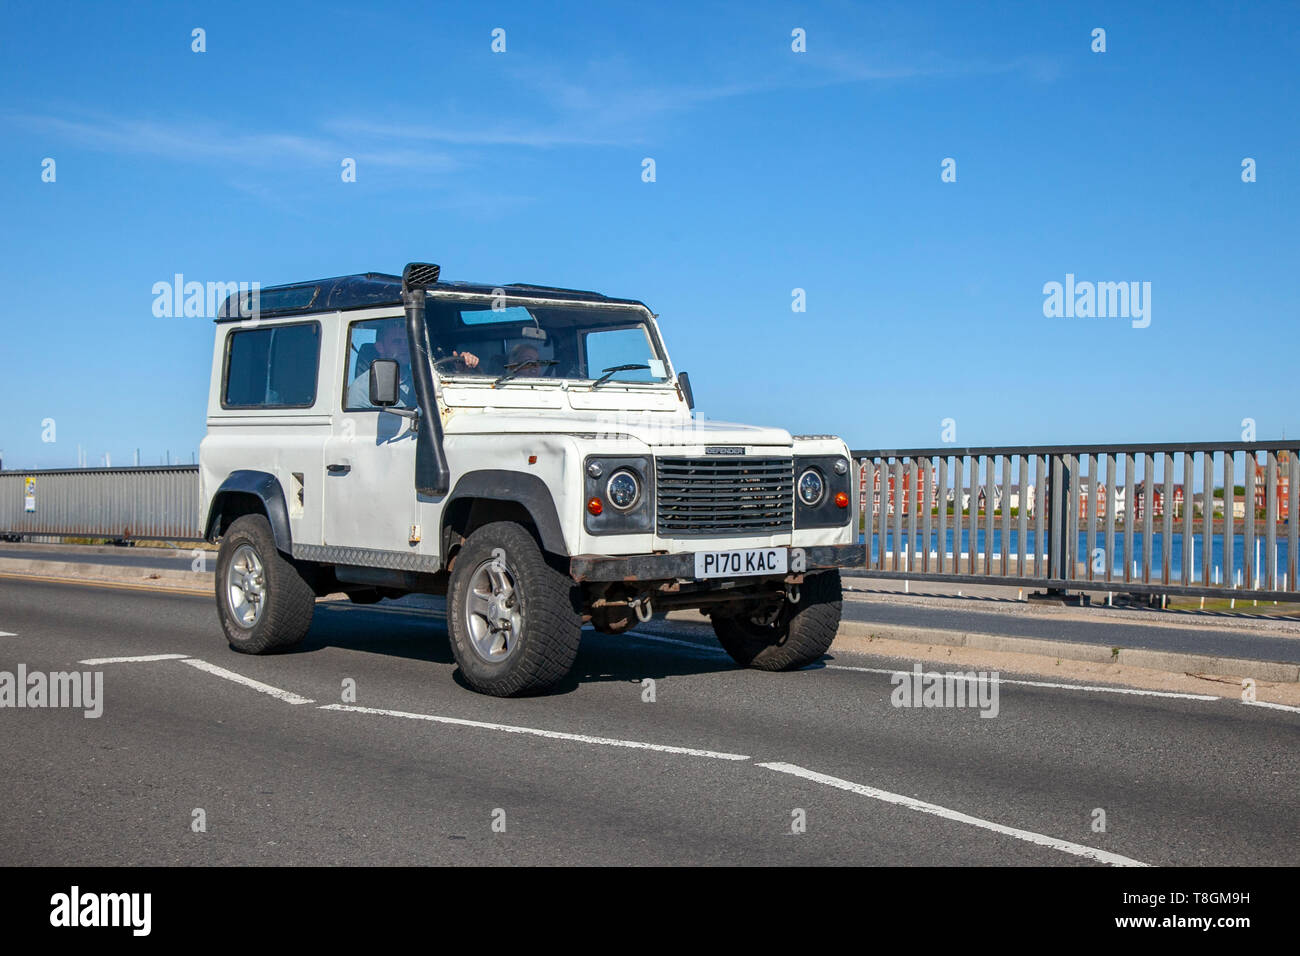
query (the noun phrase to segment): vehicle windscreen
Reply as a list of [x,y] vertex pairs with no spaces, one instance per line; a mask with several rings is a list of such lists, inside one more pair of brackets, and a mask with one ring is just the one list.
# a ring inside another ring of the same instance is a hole
[[509,305],[494,310],[490,297],[479,301],[451,300],[430,295],[425,309],[436,373],[443,379],[508,381],[527,385],[542,380],[606,381],[612,383],[663,383],[668,381],[666,361],[643,312],[633,307]]

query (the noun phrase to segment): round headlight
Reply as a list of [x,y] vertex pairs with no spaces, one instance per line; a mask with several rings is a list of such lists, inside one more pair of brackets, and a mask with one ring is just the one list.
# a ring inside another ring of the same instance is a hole
[[807,468],[800,477],[798,484],[798,491],[800,498],[806,506],[816,506],[822,499],[825,492],[825,483],[819,471],[814,468]]
[[640,492],[640,485],[634,474],[627,470],[619,470],[610,477],[606,487],[606,496],[613,506],[619,510],[626,511],[633,507],[638,501]]

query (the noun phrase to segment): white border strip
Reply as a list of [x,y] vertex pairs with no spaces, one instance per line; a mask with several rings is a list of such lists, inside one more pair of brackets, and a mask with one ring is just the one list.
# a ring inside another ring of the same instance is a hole
[[646,742],[593,736],[471,720],[466,719],[340,704],[321,705],[320,709],[396,717],[542,737],[590,744],[648,750],[667,753],[734,761],[743,761],[751,759],[745,755],[650,743]]
[[[1098,685],[1084,685],[999,678],[989,679],[992,683],[1081,691],[1206,701],[1216,701],[1224,698],[1213,695],[1202,695],[1179,692],[1169,692]],[[889,675],[904,675],[911,676],[914,672],[910,670],[871,668],[844,665],[828,664],[825,668],[830,669]],[[963,668],[959,665],[949,665],[953,673],[970,673],[970,668]],[[922,664],[938,662],[920,660]],[[943,671],[935,671],[939,673],[948,673]]]
[[1252,701],[1245,700],[1241,702],[1249,706],[1254,706],[1291,712],[1300,713],[1300,707],[1296,706],[1258,700]]
[[244,676],[218,667],[200,659],[190,658],[183,658],[181,661],[200,670],[245,686],[288,703],[297,705],[314,703],[314,701],[300,696],[291,692],[279,689]]
[[774,762],[756,764],[760,767],[792,775],[808,780],[946,819],[975,826],[1049,848],[1110,865],[1139,867],[1149,865],[1130,858],[1036,833],[999,824],[905,796],[844,780],[787,763]]
[[[1214,695],[1206,695],[1181,692],[1170,692],[1102,685],[1091,685],[998,678],[995,683],[1063,690],[1212,702],[1232,699]],[[727,657],[725,652],[700,643],[634,630],[623,636],[628,638],[683,647],[706,655]],[[879,674],[892,676],[898,674],[911,675],[913,671],[884,668],[874,668],[835,664],[826,664],[824,669]],[[1300,707],[1261,701],[1244,702],[1259,706],[1300,713]],[[949,668],[954,672],[965,672],[969,670],[954,665]],[[940,663],[917,658],[923,665]]]
[[156,655],[113,657],[78,661],[80,664],[92,666],[123,663],[152,662],[170,660],[185,660],[189,655],[179,654],[160,654]]
[[718,647],[691,641],[663,636],[634,629],[621,636],[622,639],[633,639],[684,647],[711,656],[719,656],[730,659],[725,651]]

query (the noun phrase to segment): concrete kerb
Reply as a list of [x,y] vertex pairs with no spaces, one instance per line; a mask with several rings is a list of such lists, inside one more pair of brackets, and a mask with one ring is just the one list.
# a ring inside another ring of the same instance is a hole
[[96,582],[156,587],[195,593],[212,593],[215,583],[215,575],[212,571],[203,572],[114,565],[108,565],[9,558],[0,558],[0,573],[13,576],[54,579],[78,582]]
[[1257,679],[1282,683],[1300,683],[1300,664],[1262,661],[1246,659],[1105,646],[988,634],[933,630],[845,621],[840,626],[839,637],[891,640],[930,646],[959,647],[982,650],[1035,655],[1049,658],[1136,667],[1170,672],[1222,676],[1249,675]]

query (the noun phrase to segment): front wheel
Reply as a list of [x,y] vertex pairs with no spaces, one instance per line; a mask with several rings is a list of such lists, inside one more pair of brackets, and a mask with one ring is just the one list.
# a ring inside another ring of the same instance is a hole
[[467,682],[478,692],[503,697],[534,693],[554,685],[569,673],[577,654],[582,629],[577,587],[569,576],[550,564],[529,531],[512,522],[496,522],[474,530],[457,556],[449,584],[448,623],[452,652]]
[[838,630],[842,611],[842,593],[839,569],[809,573],[800,587],[800,600],[796,605],[785,599],[776,609],[760,615],[747,614],[727,616],[715,613],[712,618],[715,634],[724,649],[739,665],[769,671],[785,671],[798,669],[819,660],[829,648]]

